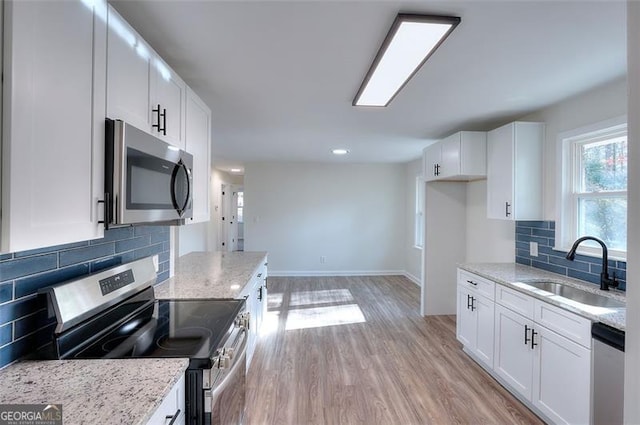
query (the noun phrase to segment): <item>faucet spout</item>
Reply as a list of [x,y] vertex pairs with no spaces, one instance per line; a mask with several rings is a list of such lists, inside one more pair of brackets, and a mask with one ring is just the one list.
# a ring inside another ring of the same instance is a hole
[[619,283],[615,277],[615,272],[612,278],[609,277],[608,270],[608,250],[606,244],[601,239],[591,236],[585,236],[576,240],[570,250],[566,255],[566,259],[570,261],[574,261],[577,248],[583,241],[592,240],[600,244],[602,248],[602,271],[600,275],[600,290],[609,290],[609,287],[618,287]]

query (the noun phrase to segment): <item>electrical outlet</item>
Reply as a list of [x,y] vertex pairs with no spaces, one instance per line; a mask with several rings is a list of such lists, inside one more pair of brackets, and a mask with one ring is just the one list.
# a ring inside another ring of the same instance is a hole
[[325,256],[321,256],[320,259],[320,264],[325,264],[326,260],[326,257]]
[[530,242],[530,255],[536,257],[538,256],[538,243],[536,242]]

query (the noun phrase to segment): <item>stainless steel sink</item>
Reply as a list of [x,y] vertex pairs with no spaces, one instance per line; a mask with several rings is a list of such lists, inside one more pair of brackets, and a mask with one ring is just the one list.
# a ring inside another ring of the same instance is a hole
[[566,285],[553,282],[546,282],[523,282],[528,285],[580,303],[592,306],[615,308],[625,307],[625,303],[617,300],[599,295]]

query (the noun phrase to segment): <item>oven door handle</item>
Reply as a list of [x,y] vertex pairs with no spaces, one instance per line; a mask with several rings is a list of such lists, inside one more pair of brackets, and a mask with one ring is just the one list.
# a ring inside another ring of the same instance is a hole
[[[229,371],[221,382],[211,389],[211,398],[212,408],[217,399],[220,395],[233,380],[239,368],[246,368],[246,355],[248,335],[246,330],[243,330],[243,340],[238,349],[238,354],[234,355],[235,361]],[[244,362],[239,360],[244,359]]]

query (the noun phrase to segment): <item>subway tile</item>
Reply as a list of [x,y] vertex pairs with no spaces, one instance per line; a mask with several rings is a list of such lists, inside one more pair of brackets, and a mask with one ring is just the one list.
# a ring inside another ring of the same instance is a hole
[[94,273],[113,267],[123,264],[122,260],[122,256],[113,256],[115,257],[110,257],[103,259],[98,260],[90,263],[90,273]]
[[102,257],[110,256],[114,254],[115,247],[113,242],[109,243],[91,246],[85,248],[62,251],[59,253],[60,259],[60,265],[61,267],[73,264],[84,262]]
[[167,243],[170,239],[169,234],[169,232],[160,232],[158,233],[153,233],[150,235],[151,239],[150,243],[153,244],[167,241]]
[[549,238],[548,241],[548,246],[553,247],[555,246],[555,238]]
[[532,235],[535,236],[544,237],[552,239],[556,238],[555,237],[555,231],[551,230],[541,229],[534,228],[533,230],[532,228]]
[[555,230],[556,226],[556,225],[555,221],[550,221],[549,224],[549,228]]
[[13,325],[10,323],[0,327],[0,346],[2,346],[12,341],[13,337]]
[[549,256],[550,257],[559,257],[564,258],[566,257],[566,253],[562,251],[559,251],[554,249],[550,246],[539,246],[539,252],[543,253]]
[[159,262],[168,262],[170,259],[170,253],[167,251],[165,251],[159,254]]
[[538,268],[552,272],[564,275],[566,275],[567,271],[566,267],[563,267],[558,265],[541,262],[536,261],[532,261],[532,266]]
[[75,248],[84,247],[88,245],[88,241],[81,241],[83,242],[78,242],[60,245],[41,248],[19,252],[14,253],[14,258],[21,258],[46,253],[59,251],[69,249]]
[[142,248],[138,249],[134,251],[134,257],[136,260],[142,258],[147,257],[153,255],[159,254],[163,252],[163,244],[154,244],[156,245],[152,245]]
[[88,274],[90,271],[89,265],[84,263],[39,274],[16,280],[15,285],[15,294],[16,298],[19,298],[36,293],[41,288],[52,285],[84,275]]
[[166,252],[170,251],[170,241],[166,241],[164,242],[163,243],[163,251],[168,251]]
[[115,242],[115,249],[117,253],[133,250],[139,248],[145,247],[150,245],[150,235],[144,235],[144,236],[118,241]]
[[548,229],[549,227],[549,221],[517,221],[517,225],[522,226],[534,228]]
[[590,270],[590,263],[588,263],[577,261],[570,261],[563,257],[557,257],[549,257],[549,263],[565,267],[569,269],[579,270],[587,272],[591,271]]
[[539,252],[539,255],[535,257],[533,256],[531,256],[529,257],[533,260],[531,261],[536,261],[546,263],[550,263],[549,258],[547,255],[541,254]]
[[125,227],[110,229],[106,231],[104,237],[100,239],[92,240],[89,244],[94,245],[110,242],[132,238],[134,233],[133,227]]
[[51,325],[25,337],[17,340],[12,343],[0,348],[0,368],[38,349],[50,341],[52,333],[55,325]]
[[518,257],[529,258],[529,250],[527,249],[517,249],[516,252],[516,256]]
[[49,318],[46,309],[45,309],[17,320],[14,324],[14,340],[25,336],[52,324],[56,323],[56,317]]
[[135,236],[140,236],[150,234],[152,233],[167,232],[169,231],[169,226],[156,226],[150,225],[152,226],[135,226],[134,228],[134,232]]
[[47,307],[46,306],[46,298],[42,296],[30,296],[32,297],[25,298],[4,304],[0,305],[0,325],[17,319]]
[[545,246],[549,246],[548,239],[546,238],[532,236],[521,234],[516,234],[516,241],[529,242],[536,242],[540,245]]
[[3,303],[9,301],[13,299],[13,292],[14,282],[10,282],[6,283],[0,284],[0,303]]
[[3,261],[8,260],[13,258],[13,253],[8,253],[6,254],[0,254],[0,261]]
[[530,259],[516,256],[516,263],[522,264],[524,265],[531,266],[531,261]]
[[168,279],[169,277],[169,272],[168,270],[159,274],[158,275],[156,280],[156,284],[158,284]]
[[58,262],[56,253],[51,253],[49,254],[41,255],[6,261],[0,263],[0,281],[5,281],[53,269],[57,267]]
[[625,261],[617,261],[617,266],[615,266],[619,269],[626,270],[626,267],[627,265]]
[[582,280],[599,285],[600,280],[600,276],[595,274],[590,273],[586,273],[581,271],[569,269],[568,272],[568,276]]
[[533,229],[528,227],[526,227],[516,226],[515,233],[518,234],[522,234],[531,235]]

